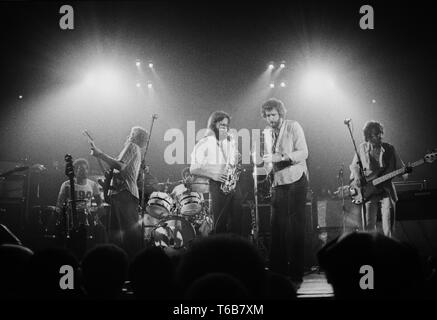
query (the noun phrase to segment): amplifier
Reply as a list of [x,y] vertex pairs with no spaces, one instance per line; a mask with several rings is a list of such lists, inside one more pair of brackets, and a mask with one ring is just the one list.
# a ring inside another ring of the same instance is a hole
[[403,181],[393,182],[395,189],[398,194],[403,192],[412,191],[419,191],[426,190],[427,188],[427,182],[426,180],[423,180],[419,181]]
[[429,190],[422,190],[420,191],[414,190],[402,192],[398,194],[398,201],[396,205],[396,220],[416,220],[437,219],[437,212],[435,202],[437,199],[437,189],[431,189]]
[[343,213],[343,204],[342,200],[333,200],[329,199],[327,200],[321,200],[317,201],[317,214],[318,228],[343,228],[343,222],[346,228],[359,228],[361,224],[361,207],[352,203],[350,200],[345,200],[345,207]]

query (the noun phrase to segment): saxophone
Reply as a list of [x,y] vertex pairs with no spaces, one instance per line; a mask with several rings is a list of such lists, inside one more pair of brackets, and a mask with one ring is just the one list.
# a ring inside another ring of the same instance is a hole
[[238,162],[237,164],[227,164],[225,169],[226,173],[226,180],[222,183],[220,187],[221,191],[225,194],[228,194],[234,191],[235,191],[235,189],[241,173],[241,166]]
[[[228,194],[235,191],[237,183],[239,179],[242,170],[241,165],[241,153],[240,155],[237,150],[235,155],[236,157],[235,161],[232,161],[232,157],[228,154],[226,161],[226,165],[225,170],[226,180],[221,184],[220,189],[224,194]],[[235,140],[231,138],[231,142],[233,145],[234,150],[236,150]]]

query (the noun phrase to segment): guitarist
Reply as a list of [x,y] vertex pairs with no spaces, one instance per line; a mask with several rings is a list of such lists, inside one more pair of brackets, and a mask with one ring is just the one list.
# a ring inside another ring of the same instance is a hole
[[303,129],[297,121],[285,119],[286,110],[282,101],[272,98],[263,103],[261,107],[261,115],[267,123],[267,128],[263,131],[264,137],[264,153],[263,158],[265,173],[273,175],[272,192],[271,241],[270,262],[270,270],[290,278],[298,287],[303,280],[304,268],[305,208],[308,180],[308,170],[306,162],[308,157],[308,149]]
[[[363,128],[364,142],[358,146],[358,150],[362,163],[365,177],[367,181],[405,166],[395,149],[391,144],[382,141],[383,131],[383,127],[381,123],[374,121],[368,121]],[[377,212],[379,203],[381,206],[381,212],[382,226],[384,235],[391,237],[391,209],[394,209],[397,196],[392,182],[389,181],[381,186],[380,192],[374,195],[365,203],[366,209],[366,231],[376,231]],[[352,184],[359,188],[362,187],[360,170],[356,153],[350,166]],[[407,173],[403,175],[404,181],[408,176],[411,171],[411,167],[407,167]]]
[[91,155],[107,163],[111,169],[114,169],[114,176],[111,184],[110,199],[111,208],[110,237],[112,241],[124,249],[131,258],[142,248],[142,237],[138,211],[139,199],[139,193],[137,184],[137,180],[141,164],[142,150],[146,145],[148,137],[148,132],[140,126],[134,126],[131,130],[122,150],[117,158],[112,158],[101,150],[93,143],[91,143]]

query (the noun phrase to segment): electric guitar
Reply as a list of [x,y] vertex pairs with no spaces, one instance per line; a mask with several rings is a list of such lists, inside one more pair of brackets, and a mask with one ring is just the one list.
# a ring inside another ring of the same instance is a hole
[[[383,184],[397,176],[407,173],[407,167],[404,167],[380,176],[376,173],[366,177],[366,180],[362,182],[360,187],[354,181],[348,186],[340,187],[333,195],[340,196],[342,191],[345,196],[351,196],[353,204],[361,204],[367,202],[372,196],[380,194],[384,191]],[[425,163],[431,163],[435,161],[437,157],[437,152],[433,152],[427,154],[421,159],[407,166],[413,168],[419,166]]]
[[[97,159],[99,166],[101,170],[104,175],[104,180],[98,178],[98,182],[101,187],[102,186],[104,199],[106,203],[109,203],[110,199],[109,191],[113,189],[111,186],[111,182],[114,176],[114,169],[112,168],[108,170],[105,169],[101,160]],[[94,147],[94,140],[86,129],[82,132],[88,139],[90,145]]]

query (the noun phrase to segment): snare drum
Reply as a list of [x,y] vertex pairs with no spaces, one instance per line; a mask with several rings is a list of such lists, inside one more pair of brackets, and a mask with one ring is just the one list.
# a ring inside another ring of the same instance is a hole
[[209,193],[209,179],[205,177],[198,176],[194,176],[193,180],[191,184],[191,191],[201,193]]
[[159,222],[158,226],[152,231],[152,238],[156,246],[163,247],[170,247],[176,249],[180,249],[185,247],[194,239],[196,234],[193,226],[186,220],[182,217],[178,216],[169,216]]
[[203,199],[202,195],[196,192],[189,192],[187,191],[182,194],[177,196],[177,200],[179,205],[179,210],[180,214],[184,215],[189,216],[195,215],[201,212],[202,208]]
[[146,212],[151,216],[157,219],[161,219],[171,214],[174,206],[174,202],[172,198],[168,193],[160,192],[153,192],[150,196],[147,205]]

